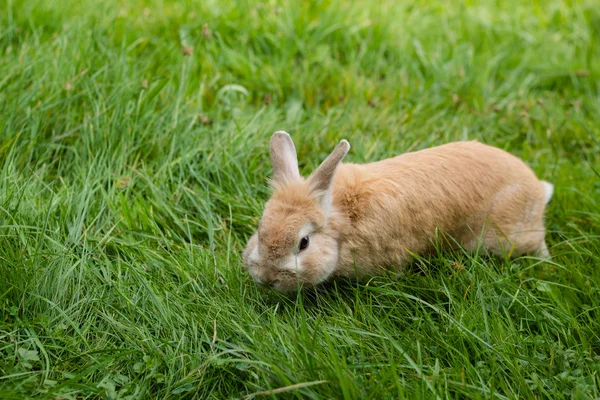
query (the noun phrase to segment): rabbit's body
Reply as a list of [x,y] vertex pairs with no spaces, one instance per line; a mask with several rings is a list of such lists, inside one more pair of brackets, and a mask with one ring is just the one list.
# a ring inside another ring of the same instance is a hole
[[298,172],[295,148],[291,139],[285,132],[276,132],[271,139],[271,157],[273,164],[275,191],[266,205],[258,231],[250,239],[243,255],[244,263],[255,280],[281,291],[294,289],[299,283],[316,284],[333,277],[375,275],[383,269],[400,271],[413,254],[424,255],[433,249],[437,238],[444,236],[443,245],[473,250],[479,246],[494,254],[520,255],[529,253],[548,257],[543,219],[545,207],[552,194],[552,185],[539,180],[528,166],[518,158],[502,150],[476,142],[456,142],[368,164],[342,164],[341,161],[349,149],[349,144],[344,140],[308,179],[303,179]]
[[368,164],[340,164],[333,180],[333,207],[339,211],[336,223],[340,232],[338,266],[334,275],[346,276],[376,273],[380,267],[401,267],[409,257],[409,252],[421,255],[431,250],[436,236],[447,233],[446,245],[455,243],[469,250],[475,250],[480,239],[484,249],[498,255],[510,253],[514,242],[515,248],[511,251],[517,255],[539,252],[541,256],[547,256],[543,219],[549,185],[540,182],[530,168],[518,158],[502,150],[476,142],[456,142]]

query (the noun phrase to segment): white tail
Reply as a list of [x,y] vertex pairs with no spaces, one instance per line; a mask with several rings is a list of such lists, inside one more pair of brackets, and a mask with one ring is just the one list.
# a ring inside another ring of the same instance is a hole
[[544,194],[545,198],[544,200],[546,205],[551,199],[553,194],[554,189],[554,185],[550,183],[545,181],[541,181],[542,184],[544,189]]

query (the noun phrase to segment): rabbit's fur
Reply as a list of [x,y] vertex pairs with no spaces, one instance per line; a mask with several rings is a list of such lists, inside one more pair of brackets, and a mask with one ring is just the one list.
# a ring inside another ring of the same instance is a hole
[[461,246],[469,251],[480,245],[488,252],[499,255],[535,254],[541,257],[550,257],[545,241],[544,210],[552,195],[553,185],[538,179],[530,168],[518,158],[502,150],[474,141],[456,142],[363,165],[340,163],[351,147],[344,139],[308,179],[303,179],[299,173],[295,148],[290,136],[284,132],[277,132],[271,138],[270,149],[273,168],[273,193],[266,205],[257,231],[249,240],[243,255],[244,264],[257,283],[268,285],[279,291],[293,290],[300,284],[316,284],[335,277],[372,276],[384,269],[402,270],[410,258],[411,253],[421,255],[433,250],[436,238],[447,247]]

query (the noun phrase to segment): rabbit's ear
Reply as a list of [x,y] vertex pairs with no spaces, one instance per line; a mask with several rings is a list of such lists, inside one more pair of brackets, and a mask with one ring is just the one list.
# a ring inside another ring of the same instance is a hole
[[320,191],[327,191],[330,187],[333,178],[337,167],[350,149],[350,145],[347,140],[342,140],[333,151],[320,165],[309,178],[309,182],[313,189]]
[[273,181],[277,183],[281,183],[300,179],[296,150],[293,142],[289,134],[283,131],[278,131],[273,134],[270,141],[270,153],[273,170]]

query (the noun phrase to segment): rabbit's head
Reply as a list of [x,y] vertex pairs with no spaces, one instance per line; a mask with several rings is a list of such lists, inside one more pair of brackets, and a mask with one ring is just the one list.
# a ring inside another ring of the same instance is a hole
[[266,204],[257,232],[251,236],[243,253],[244,264],[255,281],[259,284],[270,286],[281,292],[295,290],[300,285],[313,285],[325,281],[336,269],[338,258],[338,241],[339,233],[331,221],[335,211],[332,206],[332,183],[336,169],[350,148],[349,142],[342,140],[327,159],[321,164],[309,178],[303,179],[299,172],[296,151],[290,135],[280,131],[273,135],[270,142],[270,153],[273,169],[272,185],[274,192]]

